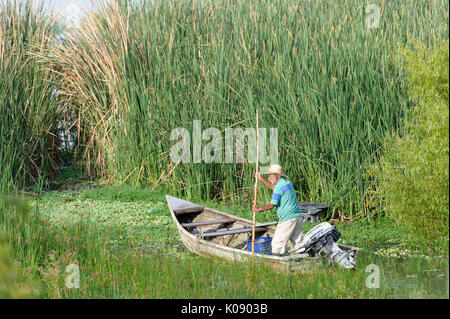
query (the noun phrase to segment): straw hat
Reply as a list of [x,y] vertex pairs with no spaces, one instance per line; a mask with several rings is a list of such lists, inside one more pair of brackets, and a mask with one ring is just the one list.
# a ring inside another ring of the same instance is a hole
[[280,165],[276,164],[272,164],[265,172],[262,172],[262,174],[277,175],[286,178],[288,178],[287,175],[284,174]]

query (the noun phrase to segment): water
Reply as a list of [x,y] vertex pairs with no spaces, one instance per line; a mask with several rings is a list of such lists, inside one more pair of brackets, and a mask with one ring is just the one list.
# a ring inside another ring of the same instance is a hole
[[400,298],[449,298],[449,276],[448,259],[444,256],[425,256],[421,255],[406,257],[402,257],[398,254],[394,257],[386,255],[381,256],[376,254],[378,247],[364,249],[358,259],[358,264],[367,269],[369,265],[376,265],[366,271],[368,276],[372,274],[374,268],[379,269],[379,289],[392,291],[393,297]]

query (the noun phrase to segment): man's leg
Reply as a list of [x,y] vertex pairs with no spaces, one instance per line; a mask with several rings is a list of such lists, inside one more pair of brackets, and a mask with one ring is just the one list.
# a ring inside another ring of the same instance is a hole
[[294,229],[290,238],[291,243],[293,244],[294,248],[295,249],[299,248],[302,240],[303,238],[302,231],[303,221],[303,217],[301,216],[295,219],[296,223]]
[[288,240],[290,239],[295,228],[296,224],[296,219],[292,219],[287,221],[279,223],[278,224],[275,231],[272,241],[272,254],[277,254],[281,255],[285,253]]

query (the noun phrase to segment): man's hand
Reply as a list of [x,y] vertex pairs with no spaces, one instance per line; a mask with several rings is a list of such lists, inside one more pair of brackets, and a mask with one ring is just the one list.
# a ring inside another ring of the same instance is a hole
[[255,205],[254,204],[252,208],[253,212],[256,212],[254,213],[261,211],[258,209],[260,208]]
[[262,177],[259,172],[255,172],[255,175],[254,175],[257,180],[261,182],[265,185],[272,190],[274,190],[274,185],[270,182]]

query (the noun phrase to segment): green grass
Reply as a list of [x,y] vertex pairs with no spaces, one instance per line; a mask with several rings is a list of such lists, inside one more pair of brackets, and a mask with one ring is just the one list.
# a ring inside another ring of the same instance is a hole
[[[31,260],[29,256],[20,256],[20,260],[30,260],[30,263],[23,262],[23,267],[29,270],[32,278],[42,280],[41,297],[50,298],[308,298],[446,298],[446,288],[448,256],[436,256],[428,258],[419,255],[402,257],[384,256],[375,252],[387,247],[401,247],[406,235],[405,231],[386,218],[380,218],[376,225],[363,220],[347,225],[339,224],[338,228],[342,234],[342,242],[362,247],[357,270],[351,271],[325,264],[309,274],[282,272],[257,264],[253,269],[251,264],[226,262],[197,256],[187,250],[181,242],[164,199],[165,192],[145,189],[134,189],[128,186],[115,186],[79,192],[47,192],[38,197],[29,197],[32,215],[38,214],[40,222],[35,218],[29,226],[42,242],[28,242],[24,245],[13,243],[15,256],[43,244],[47,248],[41,249]],[[79,289],[69,289],[65,287],[66,266],[73,263],[79,265],[81,278]],[[367,277],[366,268],[371,263],[380,267],[381,289],[368,289],[364,283]],[[246,212],[241,209],[210,203],[205,204],[246,217]],[[305,232],[315,225],[305,224]]]
[[[39,296],[40,285],[34,281],[34,283],[29,280],[20,266],[11,256],[11,248],[2,231],[0,231],[0,298],[4,299],[19,298],[35,298]],[[0,196],[0,201],[4,200],[4,198]]]

